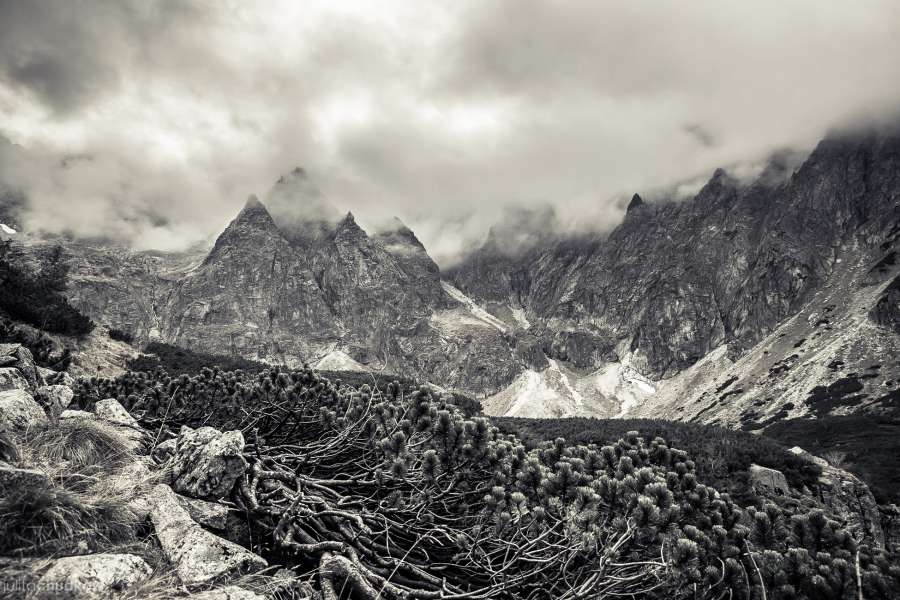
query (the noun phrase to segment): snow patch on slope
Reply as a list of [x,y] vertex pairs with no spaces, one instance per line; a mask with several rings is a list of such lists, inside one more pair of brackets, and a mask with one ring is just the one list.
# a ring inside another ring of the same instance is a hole
[[0,231],[1,231],[6,234],[10,235],[14,235],[18,232],[15,229],[5,224],[1,223],[0,224]]
[[334,350],[317,361],[313,366],[316,370],[335,371],[353,371],[362,372],[369,371],[363,365],[353,359],[343,351],[338,350]]
[[653,383],[630,366],[630,357],[626,356],[622,362],[609,363],[588,374],[581,374],[552,359],[548,360],[549,366],[541,372],[529,369],[523,372],[504,390],[482,401],[486,414],[540,418],[575,416],[591,416],[605,418],[621,418],[653,396],[657,392]]
[[495,317],[479,306],[476,302],[450,283],[442,280],[441,284],[444,290],[455,300],[463,304],[472,316],[502,332],[506,332],[507,328],[506,324],[501,320]]

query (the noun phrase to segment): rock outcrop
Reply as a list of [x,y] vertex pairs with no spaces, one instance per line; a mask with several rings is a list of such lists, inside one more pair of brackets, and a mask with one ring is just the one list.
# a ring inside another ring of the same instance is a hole
[[206,499],[220,498],[228,494],[249,466],[243,456],[244,440],[243,435],[238,431],[221,432],[211,427],[203,427],[193,431],[186,431],[178,437],[171,466],[172,487],[179,493],[195,498]]
[[29,387],[33,390],[44,383],[30,350],[21,344],[13,343],[0,344],[0,367],[12,367],[18,370],[22,376],[28,383]]
[[138,423],[122,405],[115,398],[110,398],[104,400],[96,401],[94,408],[94,414],[99,418],[114,424],[127,427],[137,427]]
[[74,396],[74,392],[68,385],[54,385],[41,386],[35,390],[34,398],[44,409],[47,414],[52,418],[56,418],[65,410],[70,406]]
[[0,428],[15,429],[23,429],[35,425],[48,423],[48,418],[44,411],[29,393],[20,389],[0,392]]
[[142,558],[129,554],[96,554],[83,556],[75,556],[56,559],[50,567],[37,582],[34,589],[28,596],[29,600],[93,600],[97,598],[114,598],[125,594],[132,587],[148,579],[152,573],[152,569]]
[[26,390],[30,388],[28,381],[24,378],[19,370],[13,367],[2,367],[0,370],[0,391],[17,390],[15,389]]
[[780,471],[754,464],[750,465],[750,478],[753,489],[758,493],[769,496],[781,496],[788,495],[790,490],[787,480],[784,474]]
[[188,587],[222,581],[247,573],[259,571],[267,566],[266,560],[240,546],[204,530],[192,519],[170,487],[166,485],[158,485],[153,489],[150,514],[158,539],[165,555],[176,571],[180,580]]
[[892,548],[896,551],[900,552],[900,508],[895,504],[885,506],[881,506],[881,524],[885,540],[885,547]]
[[848,529],[856,535],[858,540],[864,540],[880,548],[885,547],[885,536],[882,526],[882,514],[876,501],[867,485],[854,475],[842,469],[831,466],[827,461],[813,455],[798,447],[793,447],[791,451],[817,463],[823,469],[813,492],[821,502],[835,513],[846,520]]

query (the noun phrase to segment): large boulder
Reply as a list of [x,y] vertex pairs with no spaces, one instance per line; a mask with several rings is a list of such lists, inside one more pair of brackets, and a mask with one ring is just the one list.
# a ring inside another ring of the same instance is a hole
[[857,477],[845,470],[830,465],[824,459],[812,455],[801,448],[795,447],[790,451],[806,458],[822,466],[822,472],[815,486],[814,492],[820,501],[846,522],[848,528],[858,540],[867,542],[882,549],[885,545],[885,536],[882,527],[882,514],[874,497],[867,485]]
[[13,367],[19,370],[28,383],[31,389],[35,389],[44,383],[43,379],[38,370],[30,350],[21,344],[15,343],[5,343],[0,345],[0,367]]
[[47,414],[52,418],[56,418],[65,410],[70,406],[74,396],[74,392],[68,385],[44,385],[36,389],[33,397],[44,409]]
[[5,391],[17,389],[27,390],[30,389],[28,382],[24,377],[19,370],[13,367],[2,367],[0,370],[0,391]]
[[171,463],[172,486],[177,492],[191,497],[215,499],[228,495],[236,482],[246,471],[248,464],[243,456],[244,442],[243,435],[238,431],[223,432],[211,427],[203,427],[193,431],[185,431],[179,436]]
[[130,427],[139,427],[138,423],[122,405],[115,398],[110,398],[104,400],[96,401],[94,408],[94,413],[100,418],[115,424]]
[[152,569],[142,558],[129,554],[93,554],[95,555],[74,556],[57,559],[37,582],[34,588],[28,595],[29,600],[87,600],[99,598],[114,598],[123,594],[130,588],[148,579],[152,573]]
[[150,498],[150,516],[163,552],[185,586],[195,586],[220,581],[226,582],[230,579],[266,568],[267,564],[263,558],[234,543],[219,537],[205,530],[196,523],[182,505],[181,501],[168,485],[160,484],[153,489]]
[[754,464],[750,465],[750,478],[753,489],[758,493],[765,495],[787,495],[789,492],[789,486],[784,474],[780,471]]
[[39,404],[26,391],[19,389],[0,392],[0,428],[11,430],[23,429],[35,425],[48,423],[48,418]]

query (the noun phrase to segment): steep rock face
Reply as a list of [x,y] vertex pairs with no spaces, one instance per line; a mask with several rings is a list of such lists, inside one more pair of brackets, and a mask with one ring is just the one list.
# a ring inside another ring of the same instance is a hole
[[425,303],[435,307],[439,307],[447,304],[447,299],[441,287],[440,280],[440,269],[427,252],[424,246],[412,231],[404,223],[395,217],[390,227],[382,230],[372,236],[373,240],[382,246],[387,253],[392,256],[411,282],[415,294]]
[[176,344],[222,354],[237,354],[257,358],[282,358],[308,355],[317,340],[330,339],[337,335],[338,326],[319,283],[314,278],[306,257],[296,251],[278,229],[265,207],[255,198],[251,198],[244,208],[219,237],[204,262],[175,284],[163,311],[162,338]]
[[846,521],[851,532],[855,534],[859,540],[863,540],[881,548],[885,547],[885,535],[882,525],[882,514],[868,486],[858,478],[844,469],[836,468],[823,459],[812,455],[801,448],[795,447],[790,451],[807,458],[820,466],[823,470],[814,489],[815,494],[822,503]]
[[[457,287],[488,308],[496,303],[519,304],[531,318],[531,331],[558,340],[561,331],[574,331],[608,342],[601,345],[631,354],[634,367],[654,381],[677,379],[719,348],[727,347],[717,368],[723,369],[744,356],[805,307],[821,299],[822,291],[839,288],[844,291],[832,294],[830,311],[842,312],[841,293],[867,304],[860,320],[856,314],[832,326],[821,312],[810,323],[822,345],[820,354],[835,351],[838,337],[855,336],[864,346],[865,314],[874,306],[868,290],[858,293],[843,282],[849,278],[858,289],[865,284],[857,274],[878,262],[878,277],[896,275],[895,263],[884,259],[900,238],[900,137],[893,134],[837,134],[822,142],[795,173],[779,155],[774,158],[754,183],[744,186],[720,169],[690,201],[649,203],[633,198],[622,224],[608,236],[556,239],[533,246],[515,256],[496,259],[496,248],[489,244],[446,274]],[[890,327],[896,302],[888,288],[871,314],[874,322]],[[580,368],[595,368],[616,357],[612,351],[573,354]],[[778,367],[767,359],[782,350],[770,348],[756,357],[752,371]],[[893,348],[892,336],[878,333],[876,347]],[[707,379],[693,381],[718,400]],[[653,415],[656,401],[648,400],[644,413]],[[819,381],[825,374],[817,368],[808,381]],[[734,386],[739,395],[748,387]],[[796,361],[789,351],[782,358]],[[494,268],[506,276],[494,276]],[[712,419],[712,412],[699,419]]]
[[900,334],[900,276],[898,276],[887,286],[882,294],[869,314],[872,321],[882,326],[893,330],[895,333]]

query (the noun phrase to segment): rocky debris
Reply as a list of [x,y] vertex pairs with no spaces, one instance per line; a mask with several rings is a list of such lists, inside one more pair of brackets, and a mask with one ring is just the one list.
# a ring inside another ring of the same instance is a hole
[[813,491],[815,496],[826,506],[846,521],[848,529],[861,540],[864,540],[880,548],[885,547],[885,534],[882,528],[882,514],[876,501],[867,485],[854,475],[845,470],[831,466],[824,459],[815,456],[798,447],[792,447],[791,452],[805,457],[822,467],[822,472]]
[[177,439],[175,453],[172,459],[172,487],[179,493],[195,498],[217,499],[227,495],[249,466],[243,456],[244,438],[240,431],[223,432],[211,427],[203,427],[196,430],[182,433]]
[[23,468],[16,468],[12,466],[0,463],[0,491],[11,489],[21,489],[32,486],[39,486],[43,487],[49,485],[49,478],[44,472],[33,469]]
[[178,500],[182,506],[188,513],[193,520],[202,526],[217,530],[224,530],[227,525],[227,520],[229,511],[228,507],[218,503],[193,498],[189,498],[182,496],[178,496]]
[[784,474],[780,471],[754,464],[750,464],[750,478],[752,487],[757,493],[767,495],[787,495],[789,492],[789,486]]
[[24,428],[35,425],[48,423],[48,418],[39,404],[26,391],[19,389],[6,391],[0,392],[0,428],[6,428],[11,430]]
[[148,579],[152,573],[152,569],[142,558],[129,554],[104,554],[74,556],[57,559],[36,583],[35,588],[28,596],[29,600],[88,600],[120,596],[130,588]]
[[18,389],[27,390],[30,388],[27,380],[23,376],[19,370],[13,367],[2,367],[0,370],[0,391],[5,391]]
[[37,389],[34,394],[34,398],[44,409],[47,414],[52,418],[56,418],[65,410],[70,406],[74,396],[74,392],[69,386],[56,384],[42,386]]
[[150,517],[164,553],[183,583],[188,586],[201,585],[260,570],[267,566],[266,560],[236,544],[215,535],[203,529],[193,520],[169,485],[160,484],[154,488],[151,497]]
[[192,600],[266,600],[265,596],[256,593],[237,586],[226,586],[190,596]]
[[138,423],[122,405],[116,399],[110,398],[95,403],[94,412],[97,417],[118,425],[129,427],[139,427]]
[[13,367],[19,370],[31,389],[35,389],[44,383],[43,379],[38,370],[30,350],[21,344],[15,343],[5,343],[0,345],[0,367]]

